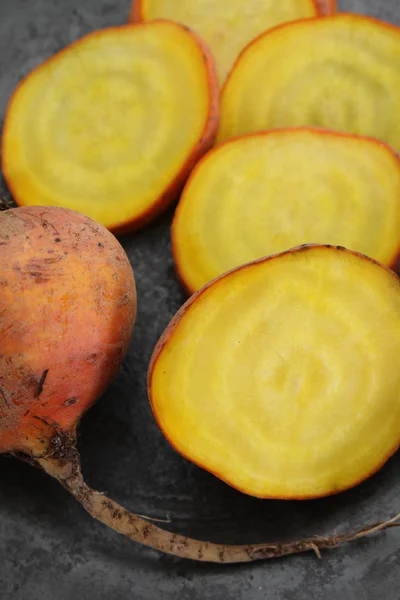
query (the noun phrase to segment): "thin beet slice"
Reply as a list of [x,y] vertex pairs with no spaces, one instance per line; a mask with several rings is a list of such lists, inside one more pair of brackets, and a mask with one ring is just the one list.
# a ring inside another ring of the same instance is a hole
[[329,17],[299,21],[281,26],[261,36],[249,45],[240,56],[223,89],[221,104],[221,118],[218,140],[222,141],[238,135],[269,129],[307,125],[378,138],[400,150],[400,122],[398,118],[398,92],[400,88],[400,28],[378,20],[354,14],[338,14]]
[[[113,500],[87,486],[82,477],[79,454],[76,448],[76,428],[82,415],[99,397],[120,364],[127,348],[136,313],[136,296],[132,270],[122,248],[109,232],[83,215],[55,207],[25,207],[0,214],[0,336],[2,342],[0,360],[0,453],[9,453],[42,469],[61,483],[81,504],[91,516],[126,537],[163,552],[190,559],[220,563],[246,562],[308,551],[318,552],[323,548],[330,548],[396,524],[399,517],[350,533],[290,542],[234,546],[199,541],[165,531],[123,508]],[[0,200],[0,209],[8,208],[7,203]]]
[[242,264],[310,241],[344,246],[372,257],[387,265],[394,267],[400,252],[400,160],[390,147],[373,139],[308,128],[293,128],[243,136],[216,147],[203,158],[192,173],[184,189],[173,221],[172,234],[174,259],[178,274],[186,289],[192,293],[220,274]]
[[215,57],[220,84],[224,81],[238,56],[245,46],[264,31],[285,22],[327,14],[335,13],[335,0],[245,0],[195,0],[186,0],[182,3],[175,0],[133,0],[130,18],[132,22],[149,21],[160,18],[170,19],[187,25],[199,34],[209,45]]
[[393,357],[400,356],[400,280],[394,272],[369,258],[340,247],[314,245],[302,247],[247,264],[224,275],[203,288],[188,301],[168,327],[155,350],[149,374],[149,391],[152,408],[158,424],[173,447],[184,456],[244,493],[262,498],[297,499],[324,497],[351,488],[376,472],[398,448],[400,439],[400,370],[393,367]]
[[6,115],[2,146],[2,166],[7,183],[18,205],[54,205],[73,209],[86,214],[115,232],[122,233],[142,226],[163,211],[180,190],[188,174],[201,155],[212,145],[216,132],[218,116],[218,87],[214,63],[209,51],[196,35],[178,24],[161,22],[110,28],[89,34],[57,54],[33,71],[19,86],[12,97]]

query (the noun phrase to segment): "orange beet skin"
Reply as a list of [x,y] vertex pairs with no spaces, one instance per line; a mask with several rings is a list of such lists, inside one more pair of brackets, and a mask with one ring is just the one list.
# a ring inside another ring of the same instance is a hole
[[109,231],[85,216],[66,209],[37,206],[13,209],[0,213],[0,418],[0,452],[23,451],[35,456],[48,450],[49,436],[56,431],[73,431],[81,416],[103,392],[120,365],[128,347],[136,314],[136,297],[133,273],[128,259],[121,245]]

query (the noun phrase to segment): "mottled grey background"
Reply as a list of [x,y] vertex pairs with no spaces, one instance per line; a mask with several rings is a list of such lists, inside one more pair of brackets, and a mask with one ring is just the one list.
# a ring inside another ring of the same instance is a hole
[[[325,553],[320,561],[310,554],[246,566],[219,567],[176,560],[131,543],[92,520],[58,484],[32,468],[9,458],[0,457],[0,598],[6,600],[209,600],[308,600],[324,598],[347,600],[397,600],[400,596],[400,530],[392,530],[369,539]],[[261,501],[242,495],[178,456],[166,442],[153,420],[146,396],[145,375],[152,348],[167,323],[184,299],[175,278],[169,243],[170,213],[147,229],[122,240],[134,267],[138,285],[139,314],[132,346],[121,372],[106,395],[85,417],[79,434],[85,473],[89,483],[135,511],[159,517],[170,517],[176,530],[209,539],[230,542],[263,541],[339,531],[379,518],[386,518],[400,510],[400,456],[396,456],[372,479],[353,490],[333,498],[302,503]],[[97,28],[126,22],[130,0],[0,0],[0,120],[4,115],[6,104],[18,81],[29,71],[57,50],[83,34]],[[400,25],[400,0],[341,0],[340,8],[380,17]]]

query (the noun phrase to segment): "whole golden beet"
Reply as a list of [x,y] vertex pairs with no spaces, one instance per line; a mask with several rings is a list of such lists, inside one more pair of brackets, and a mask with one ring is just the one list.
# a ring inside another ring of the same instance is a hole
[[0,211],[0,452],[23,451],[36,456],[47,454],[51,430],[73,431],[82,415],[104,391],[120,365],[128,347],[136,314],[136,296],[133,272],[123,248],[108,230],[84,215],[63,208],[33,206]]

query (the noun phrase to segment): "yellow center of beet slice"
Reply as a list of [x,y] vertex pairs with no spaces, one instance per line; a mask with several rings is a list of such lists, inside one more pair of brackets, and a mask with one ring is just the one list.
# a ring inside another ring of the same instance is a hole
[[400,100],[400,29],[382,22],[357,15],[344,14],[322,18],[303,20],[280,27],[260,37],[244,50],[231,73],[223,91],[219,141],[238,135],[267,129],[303,125],[319,126],[345,132],[371,136],[384,140],[400,151],[400,122],[398,115]]
[[189,292],[194,292],[210,280],[228,270],[246,262],[305,243],[313,242],[341,245],[368,255],[388,265],[394,265],[400,252],[400,162],[396,155],[388,146],[370,139],[310,129],[288,129],[264,134],[250,135],[220,145],[203,158],[188,181],[177,209],[172,230],[174,258],[179,275]]
[[3,169],[8,184],[19,205],[57,205],[80,211],[111,229],[122,231],[134,228],[157,215],[174,196],[193,165],[212,143],[216,125],[217,84],[212,59],[194,35],[177,24],[159,22],[143,25],[118,27],[99,31],[84,37],[33,71],[21,84],[12,98],[6,117],[3,144]]
[[190,27],[200,35],[209,45],[215,57],[220,81],[223,82],[239,54],[249,42],[266,30],[282,23],[298,19],[316,16],[334,10],[333,4],[327,0],[321,0],[319,8],[314,0],[246,0],[189,0],[182,1],[174,0],[134,0],[131,15],[133,21],[144,21],[160,18],[170,19],[184,24]]
[[312,246],[291,251],[241,267],[219,278],[190,299],[171,323],[156,348],[149,373],[149,394],[155,417],[169,441],[183,455],[245,493],[261,497],[290,498],[309,498],[335,493],[355,485],[375,472],[398,447],[400,436],[400,371],[396,365],[396,357],[400,356],[400,281],[393,272],[363,256],[343,249]]

